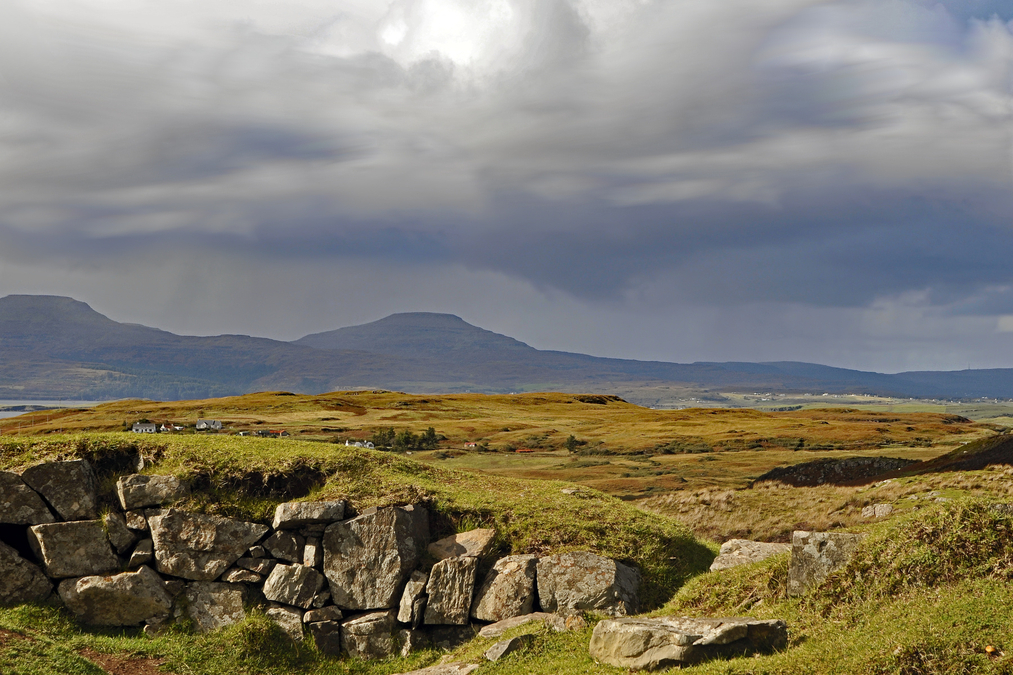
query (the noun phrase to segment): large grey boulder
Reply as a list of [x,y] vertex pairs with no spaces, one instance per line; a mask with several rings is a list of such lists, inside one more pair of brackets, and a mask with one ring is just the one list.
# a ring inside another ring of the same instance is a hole
[[788,596],[799,596],[820,583],[833,571],[845,565],[851,559],[861,540],[862,535],[836,532],[822,532],[794,531],[792,539],[792,554],[788,574]]
[[475,595],[470,614],[475,620],[497,622],[511,617],[530,614],[534,606],[537,557],[533,555],[516,555],[502,558],[496,562],[485,578]]
[[96,625],[119,626],[137,625],[150,620],[159,621],[167,617],[172,608],[172,598],[165,592],[163,580],[148,567],[142,566],[136,572],[119,574],[112,576],[90,576],[64,580],[59,586],[58,591],[67,608],[84,623]]
[[311,607],[314,598],[324,585],[325,577],[315,569],[301,565],[285,565],[279,564],[273,568],[264,585],[263,592],[268,600],[307,609]]
[[54,578],[76,577],[107,573],[118,570],[120,566],[120,562],[110,545],[101,521],[95,520],[36,525],[29,528],[29,543],[36,556],[42,563],[47,576]]
[[653,670],[696,663],[702,660],[748,653],[767,652],[782,648],[787,644],[787,629],[784,621],[743,618],[692,618],[666,617],[655,619],[627,617],[600,622],[594,629],[589,647],[591,656],[607,664],[630,670]]
[[433,566],[426,587],[428,597],[424,617],[424,624],[467,625],[473,595],[477,565],[477,559],[473,557],[459,557],[442,560]]
[[400,599],[403,585],[420,560],[420,553],[428,542],[428,514],[422,506],[372,508],[355,518],[330,525],[324,533],[324,572],[328,580],[334,604],[345,609],[385,609],[395,607]]
[[23,481],[44,498],[62,520],[69,521],[94,519],[98,517],[97,480],[89,463],[84,460],[74,460],[41,464],[26,469],[22,474]]
[[454,557],[469,556],[478,558],[483,556],[491,550],[496,533],[495,529],[476,529],[452,535],[431,543],[428,547],[429,554],[436,560],[441,560]]
[[146,507],[161,506],[181,499],[189,495],[189,488],[187,484],[175,476],[133,474],[119,477],[116,486],[117,494],[122,508],[126,511]]
[[292,563],[299,563],[303,562],[303,556],[304,540],[302,536],[290,532],[282,531],[276,531],[264,541],[262,545],[270,555],[277,559],[286,561]]
[[394,635],[395,625],[395,611],[380,611],[359,616],[342,622],[341,627],[341,641],[343,649],[351,656],[368,659],[378,659],[385,658],[397,652],[398,648],[398,641]]
[[543,610],[549,612],[584,610],[597,610],[614,617],[637,613],[639,607],[638,592],[640,580],[639,572],[633,568],[604,557],[581,551],[545,557],[537,561],[537,584],[540,603]]
[[400,602],[397,620],[402,623],[408,624],[417,629],[423,620],[426,600],[425,590],[428,579],[428,573],[417,569],[411,575],[406,585]]
[[780,543],[770,543],[739,539],[733,539],[722,543],[719,554],[711,564],[710,571],[720,570],[761,561],[771,557],[791,550],[791,545]]
[[342,520],[344,516],[345,501],[328,501],[326,502],[290,502],[279,504],[276,508],[272,526],[275,530],[294,529],[317,524],[327,524]]
[[32,563],[22,558],[14,548],[0,541],[0,606],[10,606],[29,602],[45,600],[52,593],[52,585],[40,569]]
[[51,523],[55,520],[51,512],[40,496],[23,481],[21,477],[12,472],[0,471],[0,523],[6,524],[29,525]]
[[246,615],[244,608],[244,592],[241,586],[232,584],[212,582],[193,582],[188,584],[185,591],[187,615],[193,620],[198,632],[206,633],[242,621]]
[[195,581],[209,581],[217,578],[268,531],[268,527],[264,525],[207,515],[187,514],[171,510],[163,515],[151,516],[149,520],[158,570],[162,573]]

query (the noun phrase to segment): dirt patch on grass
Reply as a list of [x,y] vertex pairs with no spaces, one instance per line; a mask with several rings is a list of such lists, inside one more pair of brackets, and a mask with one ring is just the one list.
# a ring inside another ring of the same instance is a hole
[[78,651],[79,655],[97,665],[111,675],[162,675],[160,668],[164,661],[156,658],[130,657],[121,655],[100,653],[88,648]]
[[0,629],[0,649],[11,642],[17,640],[31,640],[30,637],[11,631],[4,629]]

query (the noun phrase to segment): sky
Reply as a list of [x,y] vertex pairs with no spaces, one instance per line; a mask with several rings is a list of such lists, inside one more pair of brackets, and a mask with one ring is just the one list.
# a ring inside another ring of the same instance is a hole
[[794,360],[879,371],[1013,367],[1013,2],[997,0],[327,0],[0,0],[0,292],[71,295],[112,318],[187,334],[241,333],[287,340],[404,311],[444,311],[544,349],[676,362]]

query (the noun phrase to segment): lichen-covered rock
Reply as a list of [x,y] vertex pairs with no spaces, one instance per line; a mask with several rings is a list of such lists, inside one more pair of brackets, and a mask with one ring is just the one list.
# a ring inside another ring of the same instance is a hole
[[109,542],[101,521],[95,520],[46,524],[29,527],[29,543],[37,558],[42,561],[47,576],[54,578],[76,577],[107,573],[118,570],[120,563]]
[[122,573],[112,576],[90,576],[64,580],[59,586],[59,594],[67,607],[82,622],[93,625],[122,626],[138,625],[146,621],[164,619],[172,609],[172,598],[165,592],[163,580],[148,567],[142,566],[135,572]]
[[822,532],[794,531],[792,539],[792,555],[788,573],[788,596],[798,596],[804,594],[811,588],[823,581],[829,573],[844,565],[851,559],[861,540],[861,535],[835,532]]
[[401,598],[397,620],[402,623],[408,624],[417,629],[421,624],[423,619],[426,600],[425,590],[428,579],[428,573],[417,569],[411,574]]
[[882,518],[891,515],[894,510],[893,504],[883,503],[871,505],[865,506],[862,510],[862,517],[867,518]]
[[346,620],[341,625],[341,642],[343,648],[350,656],[367,659],[378,659],[385,658],[397,652],[397,641],[394,634],[395,624],[395,612],[391,610],[370,613]]
[[278,564],[271,572],[264,585],[263,591],[266,598],[271,601],[308,609],[312,604],[313,599],[323,586],[325,579],[319,572],[312,568],[301,565],[286,565]]
[[431,543],[428,547],[429,554],[436,560],[441,560],[454,557],[469,556],[479,558],[483,556],[491,550],[496,533],[495,529],[476,529],[452,535]]
[[666,617],[651,619],[627,617],[600,622],[594,629],[589,647],[590,653],[595,659],[614,666],[631,670],[653,670],[695,663],[705,659],[732,656],[745,653],[767,652],[782,648],[787,644],[787,629],[784,621],[743,618],[692,618]]
[[345,501],[328,501],[326,502],[290,502],[279,504],[276,509],[272,525],[275,530],[295,529],[309,525],[326,524],[342,520],[344,516],[345,506]]
[[137,538],[127,527],[124,517],[118,513],[110,512],[103,517],[103,522],[110,542],[116,550],[117,554],[123,554],[130,550]]
[[148,530],[147,520],[142,510],[132,510],[124,512],[124,516],[127,527],[132,530],[142,532]]
[[304,538],[299,535],[294,533],[283,531],[277,531],[264,541],[262,545],[269,554],[275,558],[293,563],[301,563],[303,559]]
[[232,584],[213,582],[192,582],[187,585],[185,593],[187,614],[194,622],[199,632],[206,633],[242,621],[246,616],[244,608],[244,593],[241,586]]
[[395,607],[400,599],[403,585],[420,560],[420,553],[428,542],[428,513],[422,506],[371,508],[356,518],[330,525],[324,533],[324,572],[328,580],[334,604],[345,609],[369,610]]
[[85,459],[45,463],[28,468],[22,474],[23,481],[44,498],[62,520],[69,521],[97,519],[98,515],[97,482],[95,475],[89,463]]
[[266,610],[265,614],[273,621],[295,642],[301,642],[303,639],[303,619],[302,612],[288,607],[273,607]]
[[0,524],[32,525],[50,523],[55,521],[53,515],[40,496],[23,481],[21,477],[14,473],[4,471],[0,471]]
[[123,509],[128,510],[165,505],[185,497],[190,493],[188,485],[175,476],[132,474],[118,478],[116,487],[118,498]]
[[571,552],[538,559],[536,570],[538,593],[542,609],[547,612],[587,610],[597,610],[614,617],[637,613],[639,608],[638,593],[640,576],[637,570],[616,561],[587,552]]
[[426,586],[427,600],[424,617],[424,624],[467,625],[474,588],[477,565],[477,559],[473,557],[459,557],[442,560],[433,566]]
[[268,531],[268,526],[214,516],[182,513],[171,510],[164,515],[153,516],[148,519],[151,530],[158,570],[164,574],[199,581],[210,581],[219,576]]
[[14,548],[0,541],[0,606],[9,606],[29,602],[46,600],[52,592],[52,584],[36,565],[22,558]]
[[516,555],[502,558],[494,564],[476,593],[471,610],[471,617],[481,621],[497,622],[511,617],[530,614],[534,606],[537,557],[533,555]]
[[339,656],[342,652],[340,622],[332,620],[325,620],[327,621],[313,622],[308,624],[309,631],[317,648],[321,653],[334,656]]
[[790,544],[761,542],[739,539],[732,539],[722,544],[718,555],[710,566],[710,571],[720,570],[761,561],[778,554],[790,551]]
[[129,560],[128,567],[132,568],[151,563],[154,557],[153,550],[153,542],[150,538],[139,541],[134,549]]

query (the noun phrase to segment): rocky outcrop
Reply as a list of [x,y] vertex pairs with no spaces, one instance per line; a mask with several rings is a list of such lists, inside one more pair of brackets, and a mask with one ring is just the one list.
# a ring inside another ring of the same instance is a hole
[[711,564],[710,571],[715,571],[758,562],[778,554],[785,553],[791,550],[790,544],[758,542],[740,539],[732,539],[722,544],[719,554]]
[[234,584],[215,582],[193,582],[186,585],[186,614],[193,620],[198,632],[206,633],[242,621],[246,616],[244,605],[244,593],[241,587]]
[[459,557],[442,560],[434,565],[430,573],[426,588],[428,598],[424,615],[424,624],[467,625],[474,587],[477,565],[477,559],[473,557]]
[[165,620],[172,608],[172,600],[165,590],[161,577],[145,565],[133,573],[123,573],[112,576],[87,576],[75,579],[67,579],[59,585],[58,592],[65,605],[82,622],[94,625],[123,626],[137,625],[150,620]]
[[10,606],[23,603],[45,600],[52,593],[52,584],[37,566],[21,557],[15,549],[0,541],[0,606]]
[[535,581],[537,562],[537,557],[533,555],[517,555],[503,558],[496,562],[486,576],[481,586],[476,593],[471,610],[471,615],[475,620],[497,622],[511,617],[531,614],[535,599]]
[[344,621],[341,625],[341,642],[343,650],[353,657],[378,659],[387,657],[397,652],[397,641],[394,634],[395,626],[395,611],[381,611],[363,615]]
[[117,495],[123,509],[127,511],[147,507],[160,506],[174,502],[189,495],[189,486],[175,476],[133,474],[120,477],[116,485]]
[[638,571],[621,563],[587,552],[573,552],[541,558],[537,563],[536,569],[538,594],[542,609],[547,612],[589,610],[597,610],[614,617],[637,613],[639,608],[638,593],[640,578]]
[[886,457],[852,457],[840,459],[825,458],[786,467],[778,467],[769,471],[757,478],[755,482],[774,481],[797,487],[809,487],[827,484],[844,484],[859,480],[867,480],[914,464],[918,461]]
[[865,506],[862,510],[862,516],[866,518],[881,518],[886,517],[892,514],[894,510],[893,505],[886,503],[880,503],[882,504],[877,504]]
[[290,502],[279,504],[276,508],[272,524],[272,528],[276,530],[297,529],[308,525],[321,524],[328,524],[344,519],[345,501],[329,501],[327,502]]
[[84,520],[98,519],[97,479],[89,463],[85,459],[41,464],[26,469],[21,476],[25,483],[44,498],[63,521]]
[[269,531],[268,526],[208,515],[187,514],[170,510],[166,515],[154,516],[148,519],[151,530],[158,571],[164,574],[199,581],[209,581],[215,579],[240,558],[243,553]]
[[385,609],[395,607],[400,599],[404,583],[420,561],[420,553],[428,541],[428,515],[424,508],[416,506],[374,508],[353,519],[333,524],[326,529],[323,540],[324,552],[324,569],[334,604],[344,609],[357,610]]
[[767,652],[782,648],[787,644],[787,627],[783,621],[742,618],[690,618],[668,617],[653,619],[627,617],[600,622],[594,629],[589,647],[591,657],[610,665],[631,670],[653,670],[696,663],[703,660],[747,653]]
[[24,482],[20,476],[10,472],[0,471],[0,524],[31,525],[50,523],[55,521],[53,515],[40,496]]
[[117,570],[120,566],[120,562],[110,545],[101,521],[94,520],[46,524],[29,527],[29,542],[37,558],[41,561],[47,576],[57,579],[101,574]]
[[432,543],[428,547],[428,553],[436,560],[441,560],[449,558],[467,556],[479,558],[485,555],[491,550],[496,534],[495,529],[477,529],[455,534]]
[[846,564],[851,559],[861,540],[861,535],[836,532],[820,532],[794,531],[792,539],[792,555],[788,573],[788,596],[801,596],[825,579],[830,573]]

